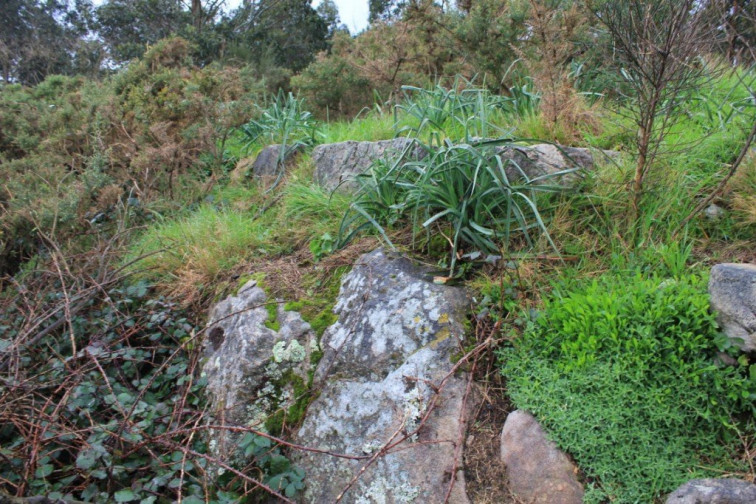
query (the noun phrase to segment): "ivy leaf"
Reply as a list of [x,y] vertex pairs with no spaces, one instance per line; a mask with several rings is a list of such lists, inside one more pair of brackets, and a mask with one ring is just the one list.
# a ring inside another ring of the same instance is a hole
[[36,471],[35,476],[38,478],[44,478],[50,475],[54,470],[54,466],[51,464],[44,464],[46,465],[39,466]]
[[76,467],[83,470],[87,470],[92,468],[96,462],[96,456],[94,452],[90,450],[86,450],[79,453],[76,460]]
[[114,496],[115,500],[120,503],[133,501],[137,499],[137,497],[131,489],[122,489],[115,493]]

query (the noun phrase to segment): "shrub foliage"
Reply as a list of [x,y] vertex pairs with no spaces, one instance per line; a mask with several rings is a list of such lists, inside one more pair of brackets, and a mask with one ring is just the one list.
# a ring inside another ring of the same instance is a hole
[[531,411],[542,422],[562,449],[572,454],[593,485],[588,502],[610,501],[619,503],[650,502],[697,474],[711,474],[703,467],[722,466],[734,469],[738,466],[730,459],[739,430],[753,429],[753,416],[756,411],[756,366],[743,359],[734,368],[718,363],[717,353],[728,346],[708,309],[705,279],[691,274],[664,280],[654,276],[622,278],[612,275],[548,299],[542,312],[513,346],[501,352],[502,371],[508,379],[508,391],[516,406]]

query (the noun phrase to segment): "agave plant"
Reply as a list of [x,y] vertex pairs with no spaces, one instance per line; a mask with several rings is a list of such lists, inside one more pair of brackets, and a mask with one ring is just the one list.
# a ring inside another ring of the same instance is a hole
[[244,150],[247,150],[259,142],[290,144],[298,143],[306,145],[311,145],[315,143],[318,130],[318,123],[304,107],[304,100],[295,98],[292,93],[284,93],[281,89],[269,106],[264,109],[260,109],[260,118],[251,120],[240,128],[245,138]]
[[304,106],[304,100],[295,98],[292,93],[284,93],[281,89],[268,107],[260,110],[260,118],[251,120],[240,128],[245,140],[243,149],[248,152],[253,145],[278,143],[283,147],[279,149],[278,168],[278,175],[273,187],[277,185],[283,174],[282,168],[284,161],[288,155],[302,147],[308,147],[314,145],[319,131],[319,124]]
[[439,145],[443,139],[450,138],[456,141],[470,142],[476,139],[506,136],[509,132],[499,126],[492,120],[495,116],[516,117],[534,112],[539,96],[531,92],[527,84],[510,89],[510,96],[496,95],[484,88],[476,87],[472,81],[457,77],[452,87],[448,88],[438,85],[430,89],[407,86],[402,87],[406,101],[396,106],[397,111],[410,120],[410,124],[398,129],[397,134],[421,138],[428,134],[430,142]]
[[[531,247],[534,242],[534,232],[543,234],[553,249],[559,253],[549,234],[537,205],[537,193],[562,191],[561,185],[548,185],[548,178],[557,177],[571,171],[560,172],[531,181],[512,160],[503,157],[494,147],[511,143],[509,139],[453,144],[448,142],[438,147],[423,145],[428,154],[420,160],[405,161],[405,156],[390,164],[384,161],[375,163],[368,172],[359,177],[361,188],[341,223],[339,240],[342,245],[362,229],[374,227],[393,248],[384,228],[405,220],[416,232],[432,230],[442,234],[449,244],[449,275],[453,277],[462,248],[488,253],[495,253],[509,249],[513,236],[522,236]],[[514,181],[509,177],[513,170],[520,173]]]

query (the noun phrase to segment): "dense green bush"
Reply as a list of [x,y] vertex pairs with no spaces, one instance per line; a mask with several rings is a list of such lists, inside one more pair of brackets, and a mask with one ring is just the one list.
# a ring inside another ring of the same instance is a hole
[[728,346],[708,308],[705,278],[687,274],[671,280],[637,275],[627,278],[611,275],[552,296],[541,313],[512,347],[500,351],[503,374],[508,378],[508,391],[516,407],[529,410],[541,421],[559,446],[573,456],[591,483],[587,502],[610,500],[617,503],[650,502],[693,476],[738,469],[731,457],[738,429],[753,428],[753,416],[756,411],[756,367],[742,358],[736,368],[718,364],[717,352]]

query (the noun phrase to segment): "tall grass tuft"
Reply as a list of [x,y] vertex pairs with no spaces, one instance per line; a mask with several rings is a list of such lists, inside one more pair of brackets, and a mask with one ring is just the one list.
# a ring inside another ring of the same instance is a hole
[[205,285],[209,285],[221,274],[255,253],[256,248],[264,243],[268,232],[264,224],[259,221],[254,221],[244,213],[205,204],[184,218],[164,222],[148,229],[132,247],[125,261],[146,255],[139,263],[140,275],[162,283],[177,294],[194,295]]

